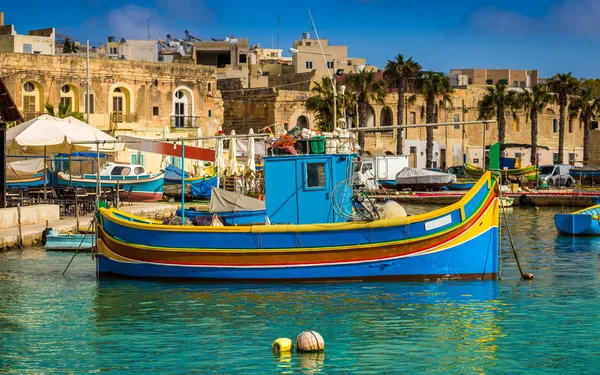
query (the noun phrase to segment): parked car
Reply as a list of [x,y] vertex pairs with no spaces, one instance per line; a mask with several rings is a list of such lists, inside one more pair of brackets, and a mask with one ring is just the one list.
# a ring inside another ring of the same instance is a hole
[[452,174],[453,174],[459,179],[467,179],[471,178],[470,176],[465,173],[465,169],[463,165],[459,165],[461,166],[453,166],[448,168],[446,172]]
[[539,167],[539,177],[540,185],[543,181],[547,183],[549,187],[556,186],[564,186],[569,187],[574,186],[575,180],[569,173],[571,166],[569,165],[562,164],[558,165],[543,165]]

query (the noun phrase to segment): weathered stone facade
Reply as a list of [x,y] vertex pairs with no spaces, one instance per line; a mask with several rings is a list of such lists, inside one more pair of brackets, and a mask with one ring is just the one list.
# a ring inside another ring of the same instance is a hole
[[[189,64],[173,64],[103,59],[90,59],[90,99],[94,101],[90,108],[90,124],[115,135],[126,134],[156,138],[161,136],[166,125],[174,136],[192,136],[197,134],[197,128],[201,128],[204,135],[213,134],[222,125],[223,111],[221,96],[216,86],[217,77],[215,68]],[[44,105],[48,103],[56,107],[62,101],[71,105],[71,111],[86,114],[86,58],[60,55],[51,56],[5,53],[0,53],[0,73],[16,103],[26,119],[33,118],[45,112]],[[144,159],[147,168],[152,171],[160,169],[160,156],[147,155]],[[117,155],[120,160],[129,161],[130,152],[126,151]]]

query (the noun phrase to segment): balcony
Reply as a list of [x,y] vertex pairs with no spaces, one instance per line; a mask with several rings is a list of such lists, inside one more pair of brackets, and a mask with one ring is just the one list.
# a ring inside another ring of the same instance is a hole
[[137,123],[137,115],[138,114],[134,113],[133,113],[111,112],[110,117],[110,121],[113,123]]
[[199,121],[197,120],[201,117],[199,116],[174,115],[176,116],[171,116],[171,127],[180,128],[197,128],[199,125]]

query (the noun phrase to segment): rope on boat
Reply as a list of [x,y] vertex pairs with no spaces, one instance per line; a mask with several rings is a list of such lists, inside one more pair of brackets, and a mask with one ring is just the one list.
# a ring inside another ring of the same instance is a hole
[[517,250],[514,244],[509,225],[505,210],[505,207],[501,204],[500,204],[502,211],[502,215],[504,218],[505,225],[509,238],[509,239],[519,272],[520,272],[521,278],[525,280],[532,280],[534,277],[532,273],[524,273],[521,266]]
[[[96,220],[97,215],[98,211],[97,210],[94,214],[93,219],[90,223],[81,241],[71,259],[62,274],[64,277],[66,272],[70,266],[75,257],[79,251],[85,239],[89,233]],[[97,240],[96,243],[97,245]]]

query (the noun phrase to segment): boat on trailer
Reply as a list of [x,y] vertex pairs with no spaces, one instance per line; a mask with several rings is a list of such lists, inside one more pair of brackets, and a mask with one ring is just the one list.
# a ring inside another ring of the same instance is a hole
[[498,274],[498,223],[499,219],[498,184],[489,172],[484,174],[470,191],[457,203],[425,214],[382,218],[378,211],[370,220],[354,221],[343,213],[357,212],[356,207],[365,204],[353,190],[353,154],[328,154],[320,155],[269,156],[264,159],[267,223],[232,226],[200,226],[166,225],[161,222],[137,217],[116,209],[100,208],[98,224],[97,265],[100,277],[112,275],[143,278],[195,279],[210,281],[259,282],[349,280],[353,281],[382,280],[495,279]]
[[596,205],[571,213],[562,213],[554,215],[554,223],[559,233],[571,235],[600,235],[600,205]]

